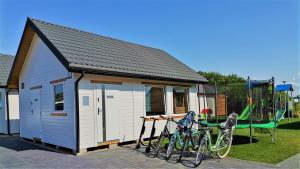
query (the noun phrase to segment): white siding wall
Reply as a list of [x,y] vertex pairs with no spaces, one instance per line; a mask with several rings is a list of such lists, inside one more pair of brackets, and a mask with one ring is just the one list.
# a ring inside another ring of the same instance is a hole
[[19,97],[18,92],[17,90],[13,90],[8,93],[9,106],[9,110],[10,128],[10,134],[19,133]]
[[189,88],[189,109],[190,111],[194,111],[197,115],[199,112],[199,104],[198,97],[197,95],[198,91],[197,87],[193,87]]
[[125,141],[134,140],[134,107],[135,103],[134,102],[134,98],[133,85],[129,84],[123,84],[125,85],[120,85],[120,92],[119,98],[121,101],[119,102],[120,106],[119,104],[120,111],[119,109],[120,117],[120,141]]
[[173,96],[173,87],[171,86],[167,86],[166,89],[166,112],[168,115],[172,115],[174,112],[172,111],[174,111]]
[[[89,81],[83,78],[79,83],[79,108],[80,112],[79,114],[80,132],[80,149],[91,147],[95,147],[97,145],[97,141],[96,132],[97,132],[95,124],[96,118],[96,109],[94,105],[96,102],[95,103],[96,96],[94,96],[94,84],[90,83],[89,82]],[[82,99],[83,96],[87,96],[91,99],[89,99],[90,103],[89,106],[83,106]]]
[[206,97],[203,95],[199,95],[198,98],[200,103],[199,108],[200,106],[200,114],[202,110],[207,107],[206,100],[205,102]]
[[[206,96],[203,94],[202,94],[198,96],[200,112],[200,114],[203,109],[208,107],[207,101],[208,101]],[[204,92],[204,91],[203,87],[200,83],[199,88],[201,88],[202,92]]]
[[[10,91],[8,95],[9,105],[10,132],[10,134],[20,133],[19,132],[19,99],[18,92],[15,90],[11,91]],[[7,116],[6,93],[6,89],[4,88],[0,88],[1,105],[2,109],[0,109],[0,133],[7,134]]]
[[142,125],[143,120],[139,117],[147,115],[146,114],[146,110],[145,93],[145,85],[139,84],[134,84],[133,87],[133,95],[134,105],[133,109],[134,115],[134,139],[138,139],[139,137]]
[[[113,139],[118,139],[122,142],[127,141],[138,140],[142,125],[142,121],[141,116],[145,116],[146,112],[145,101],[145,85],[137,83],[128,83],[124,82],[123,84],[119,86],[119,91],[115,99],[117,99],[118,103],[116,106],[119,112],[119,117],[118,121],[113,122],[119,124],[119,137]],[[84,78],[79,82],[80,108],[80,148],[85,148],[92,147],[97,145],[96,118],[96,107],[92,104],[96,103],[96,98],[94,90],[94,84],[90,83],[90,79]],[[173,114],[173,87],[167,85],[166,90],[166,110],[167,114]],[[165,125],[166,121],[156,121],[156,135],[159,135]],[[83,107],[81,101],[82,96],[90,96],[90,103],[90,107]],[[149,137],[151,130],[152,126],[152,122],[146,122],[146,130],[143,138]],[[95,74],[95,79],[97,77]],[[106,110],[107,112],[110,110]]]
[[[54,111],[54,91],[53,86],[50,81],[68,77],[69,73],[49,49],[36,34],[35,35],[28,53],[19,78],[20,88],[19,92],[20,98],[20,136],[31,139],[34,136],[31,131],[33,130],[30,97],[30,88],[35,86],[42,85],[40,96],[41,98],[40,102],[41,110],[41,138],[43,142],[57,145],[68,148],[75,149],[75,142],[74,105],[75,98],[74,95],[74,79],[70,78],[63,82],[64,86],[64,113],[67,113],[67,117],[51,116]],[[24,83],[24,89],[21,89],[21,83]]]

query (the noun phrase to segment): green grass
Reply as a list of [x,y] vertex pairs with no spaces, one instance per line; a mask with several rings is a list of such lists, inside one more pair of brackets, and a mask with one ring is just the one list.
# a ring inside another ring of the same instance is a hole
[[280,162],[300,152],[300,118],[296,119],[292,119],[290,124],[287,119],[282,120],[279,125],[279,126],[276,130],[276,143],[272,144],[271,136],[268,134],[263,134],[259,132],[253,132],[254,138],[253,143],[249,145],[249,129],[239,129],[235,130],[234,137],[233,145],[229,155],[229,157],[241,159],[275,164]]
[[[234,132],[233,144],[230,152],[228,157],[234,158],[253,161],[276,164],[296,154],[300,153],[300,118],[292,119],[290,123],[288,123],[288,119],[283,119],[285,120],[280,121],[279,125],[275,132],[276,134],[276,142],[277,143],[273,144],[270,134],[265,134],[258,131],[253,131],[253,142],[251,145],[249,142],[250,137],[249,136],[249,129],[236,129]],[[215,141],[217,136],[217,130],[218,129],[214,128],[213,141]],[[164,140],[164,144],[168,143],[168,140]]]

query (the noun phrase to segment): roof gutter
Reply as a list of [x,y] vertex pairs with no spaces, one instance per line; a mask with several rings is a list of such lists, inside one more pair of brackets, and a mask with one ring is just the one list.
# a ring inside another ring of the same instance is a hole
[[95,74],[100,75],[98,74],[105,75],[115,76],[128,77],[134,78],[151,79],[156,80],[171,81],[175,81],[187,83],[201,84],[205,84],[208,83],[207,79],[200,81],[202,80],[194,80],[182,79],[163,77],[147,75],[144,75],[132,73],[118,72],[112,71],[98,70],[90,68],[81,68],[71,65],[69,67],[69,71],[74,72],[81,73],[79,72],[85,71],[86,73]]
[[78,88],[80,80],[84,77],[84,71],[82,71],[79,78],[77,80],[76,78],[75,85],[75,105],[76,111],[75,118],[76,124],[75,122],[76,128],[76,152],[79,153],[80,151],[80,129],[79,124],[80,126],[79,121],[79,93]]

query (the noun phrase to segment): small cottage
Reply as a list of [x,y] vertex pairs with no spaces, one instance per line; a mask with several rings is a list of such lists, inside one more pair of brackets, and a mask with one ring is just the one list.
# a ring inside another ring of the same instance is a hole
[[[37,139],[43,142],[71,149],[77,152],[86,151],[87,148],[94,147],[110,141],[124,142],[138,139],[142,124],[141,116],[151,116],[181,114],[189,110],[199,113],[199,106],[197,94],[198,90],[198,84],[208,82],[202,76],[166,52],[162,50],[82,31],[67,27],[28,18],[25,27],[9,79],[8,88],[19,89],[20,101],[20,137],[31,139]],[[157,122],[157,135],[163,127],[166,122]]]

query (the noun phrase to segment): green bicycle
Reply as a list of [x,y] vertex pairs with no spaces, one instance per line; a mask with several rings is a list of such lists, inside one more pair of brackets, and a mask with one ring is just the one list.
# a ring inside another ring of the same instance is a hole
[[[178,122],[176,122],[177,124],[175,131],[172,136],[169,140],[169,143],[166,154],[166,159],[169,159],[172,155],[174,148],[175,148],[178,150],[182,149],[182,147],[187,145],[187,147],[192,149],[195,151],[196,151],[198,147],[197,145],[199,141],[198,141],[200,138],[200,131],[196,129],[192,128],[194,123],[194,118],[195,114],[193,114],[192,117],[192,119],[190,123],[186,125]],[[185,138],[187,134],[189,135],[191,139],[186,143],[184,138]],[[194,113],[193,111],[192,113]],[[179,147],[181,148],[178,148]]]
[[235,113],[231,113],[225,123],[221,124],[218,128],[219,128],[219,131],[217,139],[215,145],[212,145],[212,141],[211,137],[212,129],[206,126],[201,129],[202,133],[201,134],[202,139],[200,141],[199,139],[199,144],[196,156],[195,163],[196,166],[200,165],[204,157],[207,153],[217,153],[217,154],[219,158],[223,158],[227,156],[230,151],[231,146],[233,137],[233,132],[237,123],[237,119],[238,115]]

